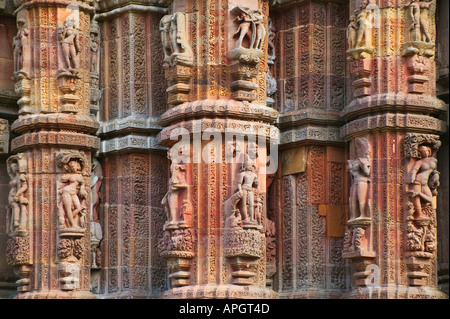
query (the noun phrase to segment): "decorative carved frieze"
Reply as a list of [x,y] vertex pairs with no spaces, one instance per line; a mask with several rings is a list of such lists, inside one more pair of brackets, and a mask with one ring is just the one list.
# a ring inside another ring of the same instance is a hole
[[349,139],[354,136],[360,135],[369,132],[384,129],[401,130],[399,129],[426,130],[435,133],[443,133],[446,129],[445,122],[432,116],[414,114],[410,113],[406,114],[396,113],[385,113],[385,114],[370,116],[354,120],[340,128],[340,135],[342,138]]

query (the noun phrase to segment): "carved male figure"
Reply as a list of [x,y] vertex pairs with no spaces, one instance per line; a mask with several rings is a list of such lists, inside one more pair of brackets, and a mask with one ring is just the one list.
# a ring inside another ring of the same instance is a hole
[[240,208],[239,208],[242,218],[242,223],[248,222],[255,223],[255,218],[254,211],[255,205],[253,192],[253,188],[257,188],[259,184],[258,177],[254,170],[254,166],[248,161],[246,156],[246,159],[242,165],[241,171],[236,179],[238,180],[237,193],[242,195],[240,202]]

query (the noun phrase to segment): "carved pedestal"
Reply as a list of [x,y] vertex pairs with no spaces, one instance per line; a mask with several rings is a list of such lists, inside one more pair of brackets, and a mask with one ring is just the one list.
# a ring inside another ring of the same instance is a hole
[[164,232],[164,236],[159,242],[158,248],[159,248],[161,257],[167,260],[167,267],[169,272],[170,286],[173,288],[187,286],[191,284],[191,269],[192,259],[194,256],[194,242],[195,238],[191,229],[185,228],[177,228],[173,227],[172,229],[166,229]]
[[247,286],[257,283],[258,267],[258,261],[264,257],[263,251],[264,247],[264,236],[259,231],[251,229],[242,229],[233,228],[224,230],[224,255],[227,257],[231,267],[231,284]]

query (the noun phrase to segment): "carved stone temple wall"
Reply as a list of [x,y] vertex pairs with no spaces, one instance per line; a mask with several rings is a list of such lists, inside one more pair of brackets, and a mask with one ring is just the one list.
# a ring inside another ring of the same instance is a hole
[[80,299],[149,298],[153,299],[212,298],[316,299],[355,298],[361,299],[448,298],[448,1],[440,0],[62,0],[0,0],[0,298],[57,298]]

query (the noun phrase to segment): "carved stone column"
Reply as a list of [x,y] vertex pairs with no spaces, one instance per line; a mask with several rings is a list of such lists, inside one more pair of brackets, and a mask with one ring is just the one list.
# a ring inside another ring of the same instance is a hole
[[351,212],[346,235],[343,257],[351,260],[353,267],[353,277],[352,290],[344,296],[350,298],[446,298],[437,288],[436,233],[436,189],[439,179],[436,155],[440,145],[439,135],[445,133],[446,125],[441,119],[446,113],[446,105],[436,97],[435,82],[435,0],[422,0],[395,4],[385,1],[351,1],[350,6],[351,21],[348,27],[348,63],[352,77],[350,100],[341,114],[349,122],[341,129],[341,135],[350,142],[348,168],[352,178],[349,199]]
[[15,266],[18,277],[18,298],[90,298],[95,297],[89,292],[90,278],[89,272],[90,262],[89,179],[91,167],[91,153],[99,148],[99,140],[93,135],[99,127],[97,121],[89,116],[90,103],[89,50],[89,37],[90,23],[94,10],[90,2],[74,1],[19,0],[15,2],[18,32],[15,38],[15,70],[13,78],[16,84],[16,92],[20,94],[19,105],[19,117],[12,125],[12,131],[18,136],[12,140],[11,149],[14,155],[8,159],[8,168],[11,177],[9,223],[11,238],[8,243],[7,256],[9,263]]
[[164,56],[169,108],[160,118],[159,123],[165,127],[159,134],[161,144],[168,147],[171,164],[169,189],[162,202],[167,215],[160,244],[160,254],[168,262],[168,275],[171,280],[170,287],[164,294],[163,298],[272,298],[278,295],[272,290],[266,288],[266,234],[267,203],[266,168],[268,154],[274,156],[271,164],[276,167],[276,154],[268,144],[278,137],[278,130],[270,124],[277,118],[277,112],[266,106],[267,41],[268,19],[268,1],[257,1],[247,2],[223,1],[219,4],[214,1],[188,2],[175,0],[170,3],[168,14],[161,19],[160,27]]
[[279,259],[278,272],[273,279],[274,285],[278,286],[280,296],[286,298],[339,298],[345,291],[347,284],[345,273],[345,261],[342,257],[341,250],[343,241],[346,200],[345,169],[345,142],[339,135],[339,128],[343,122],[339,115],[345,103],[345,35],[347,4],[334,1],[285,1],[273,1],[271,17],[275,31],[274,43],[277,50],[272,71],[277,81],[277,91],[273,96],[275,109],[279,110],[280,144],[280,167],[273,181],[271,193],[277,203],[272,209],[276,210],[276,221]]
[[[96,14],[100,37],[99,87],[102,94],[99,106],[100,128],[98,134],[102,140],[99,152],[99,161],[103,168],[103,178],[101,192],[101,202],[97,208],[98,224],[102,229],[102,239],[98,246],[99,274],[96,290],[104,298],[147,298],[155,296],[167,288],[166,264],[158,252],[158,237],[162,235],[165,215],[161,203],[167,188],[168,168],[166,148],[157,144],[156,134],[162,129],[156,120],[166,109],[167,85],[164,78],[163,59],[159,27],[161,20],[168,8],[153,6],[147,1],[139,1],[131,3],[127,1],[103,1],[97,3],[101,11]],[[95,73],[91,72],[91,78]]]

